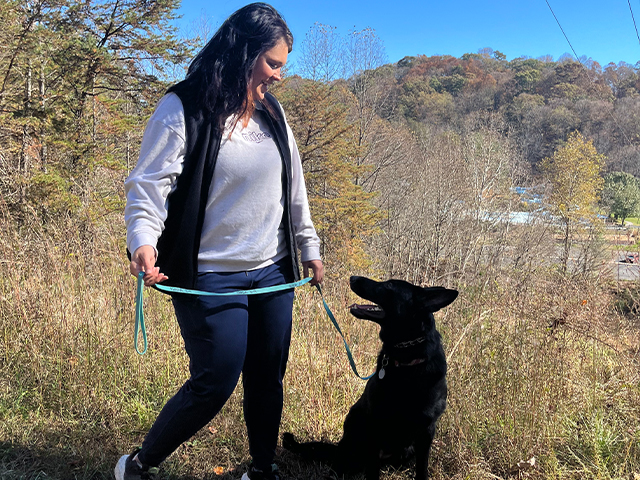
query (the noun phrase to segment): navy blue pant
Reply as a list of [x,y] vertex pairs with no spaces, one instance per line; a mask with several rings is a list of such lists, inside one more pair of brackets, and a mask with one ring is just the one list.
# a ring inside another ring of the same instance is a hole
[[[288,357],[292,322],[293,289],[258,295],[221,297],[195,296],[176,294],[172,297],[177,318],[190,360],[190,377],[175,395],[164,406],[145,439],[138,457],[143,464],[157,466],[181,444],[192,436],[218,413],[232,393],[242,372],[244,395],[243,406],[251,455],[256,468],[268,469],[275,455],[283,403],[283,381]],[[226,273],[207,273],[199,275],[196,290],[214,292],[226,292],[272,286],[292,282],[293,277],[289,258],[272,265],[255,271]]]

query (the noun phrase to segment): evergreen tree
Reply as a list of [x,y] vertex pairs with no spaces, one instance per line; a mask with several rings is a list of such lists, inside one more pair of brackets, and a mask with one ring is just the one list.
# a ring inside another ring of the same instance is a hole
[[26,2],[12,1],[0,6],[0,25],[7,47],[0,56],[0,121],[3,125],[2,147],[12,155],[2,170],[2,187],[10,207],[21,209],[27,201],[45,216],[73,213],[81,206],[98,200],[97,207],[90,209],[97,215],[103,215],[106,207],[119,209],[118,190],[97,175],[103,173],[120,184],[120,176],[107,173],[126,170],[131,164],[143,129],[144,119],[166,87],[167,66],[183,62],[189,48],[176,38],[172,22],[179,0],[164,0],[149,2],[141,0],[30,0]]

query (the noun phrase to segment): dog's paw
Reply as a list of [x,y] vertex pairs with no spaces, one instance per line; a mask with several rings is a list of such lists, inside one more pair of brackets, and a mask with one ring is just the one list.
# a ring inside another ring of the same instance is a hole
[[282,441],[282,447],[288,450],[294,450],[298,443],[295,439],[294,435],[291,433],[287,432],[283,434]]

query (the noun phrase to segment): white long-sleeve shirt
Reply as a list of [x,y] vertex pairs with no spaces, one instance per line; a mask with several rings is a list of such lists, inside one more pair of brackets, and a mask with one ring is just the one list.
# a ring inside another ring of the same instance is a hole
[[[284,202],[282,184],[282,161],[274,140],[258,114],[254,115],[245,129],[239,121],[229,137],[234,122],[229,118],[222,139],[208,198],[198,257],[198,272],[212,271],[224,272],[253,270],[276,262],[287,254],[284,230],[281,224]],[[167,216],[167,199],[182,171],[186,148],[184,111],[179,97],[172,92],[162,98],[147,125],[143,138],[138,163],[125,182],[126,204],[127,247],[131,253],[143,245],[149,245],[155,248]],[[294,230],[302,261],[320,259],[320,241],[311,221],[301,162],[293,134],[287,123],[292,166],[291,209]]]

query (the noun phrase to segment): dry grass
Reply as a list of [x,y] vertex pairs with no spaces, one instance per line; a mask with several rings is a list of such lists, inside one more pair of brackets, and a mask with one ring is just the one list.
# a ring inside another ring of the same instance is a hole
[[[434,479],[638,479],[640,475],[640,348],[636,298],[639,287],[572,282],[545,271],[518,277],[514,271],[488,282],[468,280],[458,286],[462,294],[456,302],[436,316],[449,358],[449,405],[438,427],[431,468]],[[168,297],[151,291],[144,302],[150,343],[148,354],[139,357],[133,350],[133,278],[127,273],[119,228],[95,230],[72,221],[58,231],[47,231],[35,224],[16,231],[5,216],[0,239],[0,479],[109,479],[116,457],[140,442],[161,407],[187,376],[187,363]],[[299,290],[295,306],[294,335],[286,384],[285,412],[281,429],[305,438],[339,439],[343,418],[365,385],[351,373],[341,340],[324,314],[318,295],[309,288]],[[167,460],[161,478],[236,479],[247,466],[248,450],[241,409],[241,391],[236,391],[220,415]],[[325,285],[326,296],[351,344],[361,374],[371,373],[379,345],[376,326],[350,318],[345,307],[354,300],[345,279]],[[278,459],[286,478],[324,479],[329,473],[323,466],[302,464],[284,451]],[[383,478],[392,480],[411,477],[411,470],[387,471]],[[534,465],[521,463],[536,458]]]

